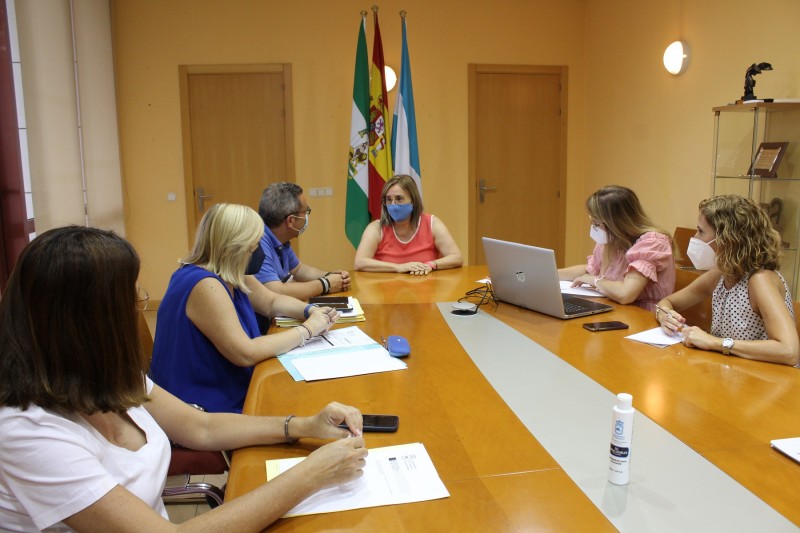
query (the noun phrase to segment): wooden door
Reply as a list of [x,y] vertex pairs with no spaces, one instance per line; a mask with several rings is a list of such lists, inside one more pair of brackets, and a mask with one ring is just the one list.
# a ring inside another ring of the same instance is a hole
[[566,67],[549,67],[494,65],[469,65],[470,103],[469,131],[470,153],[470,264],[486,264],[481,240],[484,236],[554,249],[559,265],[563,265],[566,158]]
[[186,206],[189,243],[193,243],[196,227],[205,211],[213,204],[225,202],[247,205],[257,210],[262,191],[268,184],[279,181],[294,181],[294,161],[291,104],[291,65],[232,65],[228,66],[184,66],[180,68],[181,80]]

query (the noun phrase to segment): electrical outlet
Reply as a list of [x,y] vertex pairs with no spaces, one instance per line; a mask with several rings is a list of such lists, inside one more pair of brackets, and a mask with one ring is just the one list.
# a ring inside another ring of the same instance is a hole
[[333,188],[331,187],[328,187],[324,188],[324,196],[333,196]]
[[318,191],[320,191],[316,188],[309,188],[308,191],[310,197],[317,197],[318,195]]
[[176,201],[176,193],[172,192],[169,192],[167,195],[167,201],[172,202]]

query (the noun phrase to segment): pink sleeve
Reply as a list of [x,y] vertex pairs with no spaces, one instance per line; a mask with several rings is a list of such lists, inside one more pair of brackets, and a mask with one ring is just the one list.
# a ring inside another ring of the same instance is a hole
[[587,257],[587,273],[593,276],[598,276],[600,273],[602,258],[603,245],[599,245],[599,244],[594,247],[593,254]]
[[636,270],[644,276],[654,282],[658,282],[658,272],[670,268],[674,268],[674,258],[671,241],[666,235],[655,232],[648,232],[639,238],[630,249],[626,252],[626,258],[629,264],[627,269],[626,274],[632,270]]

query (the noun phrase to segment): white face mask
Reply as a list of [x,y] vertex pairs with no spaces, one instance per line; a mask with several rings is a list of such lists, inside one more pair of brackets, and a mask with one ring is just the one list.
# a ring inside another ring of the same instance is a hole
[[713,239],[707,243],[697,238],[693,237],[690,240],[687,251],[687,255],[696,269],[703,270],[712,270],[716,265],[716,253],[710,245],[716,239]]
[[[305,215],[305,221],[303,227],[299,229],[299,230],[292,225],[291,228],[298,232],[298,236],[303,234],[306,230],[308,226],[309,222],[309,215],[307,212]],[[295,216],[295,218],[301,218],[296,216]]]
[[590,237],[598,244],[605,244],[608,242],[608,238],[606,230],[600,228],[592,224],[590,228]]

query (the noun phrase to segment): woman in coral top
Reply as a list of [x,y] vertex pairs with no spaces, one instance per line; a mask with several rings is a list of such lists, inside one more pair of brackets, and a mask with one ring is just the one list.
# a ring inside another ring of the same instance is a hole
[[407,272],[413,275],[426,275],[435,270],[461,267],[463,263],[461,252],[443,222],[432,215],[423,213],[423,207],[419,190],[411,177],[406,175],[398,175],[387,181],[382,192],[382,219],[371,222],[365,229],[355,257],[355,270],[378,272]]
[[643,211],[638,198],[632,190],[621,186],[606,186],[592,194],[585,203],[591,222],[590,235],[596,244],[592,255],[588,256],[587,264],[577,265],[559,270],[559,279],[573,281],[573,286],[587,285],[596,289],[608,298],[622,304],[633,304],[652,311],[660,300],[673,292],[675,281],[675,247],[670,235],[656,227]]

